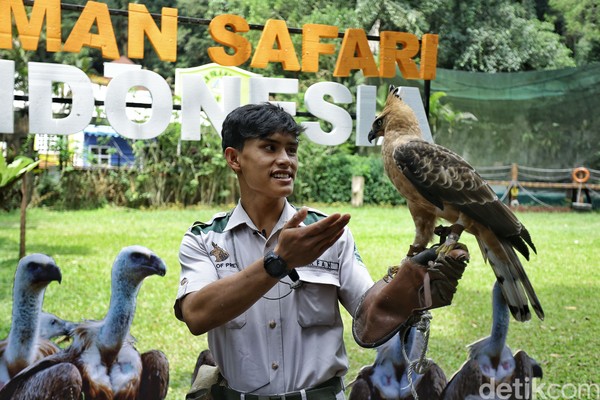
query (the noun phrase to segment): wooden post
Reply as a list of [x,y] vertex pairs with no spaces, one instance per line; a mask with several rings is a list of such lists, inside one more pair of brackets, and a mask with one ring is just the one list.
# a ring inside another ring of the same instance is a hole
[[512,163],[511,168],[511,180],[515,182],[515,184],[518,180],[518,166],[516,163]]
[[508,202],[511,207],[516,207],[519,205],[518,198],[518,165],[515,163],[511,163],[511,180],[510,184],[507,189],[509,191],[508,196]]
[[356,207],[360,207],[363,205],[364,195],[364,176],[352,176],[352,193],[351,202],[352,206]]

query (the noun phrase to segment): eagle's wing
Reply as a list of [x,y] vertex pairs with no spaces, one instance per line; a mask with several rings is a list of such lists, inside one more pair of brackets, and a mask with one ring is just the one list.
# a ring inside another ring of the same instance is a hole
[[420,140],[412,140],[394,149],[394,159],[397,166],[420,194],[437,207],[443,210],[447,206],[454,207],[474,220],[490,229],[497,235],[508,240],[525,258],[529,260],[529,251],[527,244],[536,252],[535,248],[528,232],[506,205],[500,201],[494,191],[472,166],[458,155],[445,147]]
[[346,389],[350,389],[348,400],[369,400],[372,398],[374,391],[373,384],[371,378],[374,369],[373,365],[365,365],[360,369],[356,378],[346,386]]
[[441,395],[447,385],[447,378],[443,370],[437,363],[433,363],[422,377],[416,390],[417,394],[420,399],[441,399]]

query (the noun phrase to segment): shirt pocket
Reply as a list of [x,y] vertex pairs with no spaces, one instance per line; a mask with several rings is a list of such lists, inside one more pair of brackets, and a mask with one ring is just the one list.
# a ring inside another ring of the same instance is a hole
[[301,327],[306,328],[320,326],[333,326],[338,318],[338,295],[337,286],[330,284],[319,284],[303,282],[295,297],[297,303],[298,315],[298,322]]

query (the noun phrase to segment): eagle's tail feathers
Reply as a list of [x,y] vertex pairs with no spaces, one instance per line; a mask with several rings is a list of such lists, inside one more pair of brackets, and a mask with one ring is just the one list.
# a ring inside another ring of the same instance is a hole
[[544,312],[542,308],[541,304],[529,279],[516,253],[512,249],[509,244],[503,242],[503,247],[508,255],[518,279],[521,283],[529,301],[536,314],[540,320],[544,320]]
[[475,236],[478,244],[485,263],[489,262],[488,261],[488,257],[487,254],[488,252],[486,247],[484,241],[479,238],[479,236]]
[[527,229],[523,226],[522,225],[522,229],[520,233],[521,238],[529,245],[534,252],[536,255],[537,253],[537,251],[535,246],[532,241],[531,237]]
[[529,320],[531,316],[526,295],[522,287],[510,271],[510,265],[491,255],[489,261],[495,273],[510,311],[516,320],[523,322]]
[[531,319],[531,313],[529,309],[527,298],[522,288],[517,281],[510,278],[503,280],[499,277],[498,280],[500,282],[502,291],[507,303],[509,310],[516,320],[523,322],[527,321]]
[[[521,264],[510,242],[502,241],[497,245],[492,247],[483,243],[479,245],[485,249],[484,258],[486,254],[490,264],[501,287],[502,292],[511,313],[515,319],[521,322],[527,321],[531,319],[531,314],[528,299],[530,296],[529,290],[526,291],[522,283],[524,279],[528,282],[528,287],[532,289]],[[536,300],[535,293],[531,292]]]
[[529,261],[530,253],[525,240],[520,236],[519,235],[515,235],[507,238],[514,249],[515,249],[524,256],[527,261]]
[[531,313],[528,306],[526,305],[522,306],[522,308],[520,308],[516,306],[508,304],[508,307],[511,313],[514,317],[514,318],[520,322],[525,322],[530,320],[531,318]]

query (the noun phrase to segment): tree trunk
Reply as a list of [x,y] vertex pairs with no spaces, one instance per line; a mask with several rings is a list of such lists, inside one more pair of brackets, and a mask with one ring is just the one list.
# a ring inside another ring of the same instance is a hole
[[19,258],[23,258],[26,253],[26,210],[28,202],[27,177],[29,173],[25,173],[22,177],[22,183],[21,188],[22,198],[20,210],[20,233],[19,254]]

